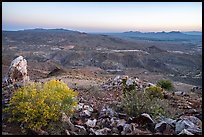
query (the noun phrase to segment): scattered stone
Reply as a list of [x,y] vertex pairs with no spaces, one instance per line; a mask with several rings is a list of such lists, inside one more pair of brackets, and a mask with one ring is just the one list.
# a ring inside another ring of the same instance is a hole
[[142,114],[138,117],[133,120],[134,122],[139,124],[142,125],[146,125],[150,123],[154,123],[153,119],[148,115],[150,114],[144,113]]
[[92,128],[96,126],[97,119],[96,121],[96,119],[92,120],[88,119],[89,120],[85,123],[88,127],[92,127]]
[[[178,134],[183,130],[185,129],[194,134],[198,134],[198,135],[202,134],[202,129],[199,128],[200,122],[201,121],[197,118],[192,116],[189,118],[183,117],[183,119],[178,120],[176,124],[175,132]],[[201,123],[202,125],[202,122]]]
[[187,120],[180,120],[176,123],[176,127],[175,131],[178,135],[183,129],[190,127],[194,127],[194,125],[191,121]]
[[88,112],[93,112],[93,108],[88,105],[84,105],[84,107],[83,105],[84,109],[90,111]]
[[106,127],[105,128],[96,130],[94,133],[96,134],[94,135],[108,135],[108,131],[109,132],[112,130]]
[[119,131],[119,132],[123,131],[123,126],[125,125],[126,121],[124,119],[121,119],[117,120],[117,128]]
[[117,127],[117,118],[116,117],[112,117],[110,121],[111,122],[110,126],[113,127]]
[[114,116],[114,112],[113,109],[112,109],[108,106],[104,106],[101,111],[99,115],[99,118],[108,118],[106,117],[110,118]]
[[131,124],[124,124],[123,129],[124,130],[120,133],[123,135],[125,135],[132,132],[133,130],[133,125]]
[[113,127],[112,130],[113,133],[119,134],[119,132],[117,128],[115,127]]
[[90,117],[91,116],[91,112],[87,110],[83,110],[82,112],[83,112],[81,116],[86,116]]
[[71,122],[70,117],[68,117],[63,111],[62,116],[62,120],[61,118],[62,122],[63,122],[67,124],[68,124],[68,125],[72,132],[73,130],[74,132],[74,126]]
[[13,134],[6,132],[2,132],[2,135],[13,135]]
[[77,107],[77,110],[81,110],[83,108],[84,104],[85,103],[79,103]]
[[150,116],[149,114],[145,113],[144,113],[140,115],[148,119],[149,123],[154,123],[154,121]]
[[185,129],[184,129],[177,135],[194,135],[194,134]]
[[164,121],[161,122],[156,124],[155,129],[157,131],[161,132],[162,134],[169,135],[173,135],[174,133],[174,127],[171,127],[173,126]]
[[147,82],[147,87],[153,86],[157,86],[154,84],[149,82],[148,84]]
[[193,87],[192,87],[191,91],[194,92],[201,93],[202,95],[202,87],[195,86]]
[[160,124],[162,122],[164,122],[172,126],[173,127],[175,127],[176,123],[176,120],[174,120],[170,118],[161,118],[160,122],[161,120]]
[[126,84],[127,86],[134,85],[135,81],[133,79],[129,78],[128,78],[126,82]]
[[119,75],[115,77],[112,82],[114,84],[112,85],[117,85],[121,83],[122,82],[121,75],[120,77]]
[[181,116],[180,118],[185,120],[189,120],[197,126],[197,127],[202,128],[202,121],[198,118],[194,116]]
[[71,135],[68,130],[65,130],[66,135]]
[[134,128],[132,133],[126,135],[152,135],[152,133],[148,130],[142,130],[138,128]]
[[175,94],[173,95],[182,96],[185,94],[185,93],[181,91],[177,91],[173,93]]
[[127,114],[123,113],[118,113],[118,117],[121,119],[125,119],[127,116]]
[[100,123],[99,127],[101,125],[102,128],[106,127],[111,128],[111,122],[109,118],[102,118],[104,119],[100,119],[100,122],[99,125]]
[[192,133],[196,135],[202,135],[202,129],[198,128],[193,127],[195,128],[188,127],[190,128],[185,129]]
[[87,135],[87,132],[84,126],[76,125],[74,126],[76,127],[80,130],[78,131],[79,135]]
[[84,103],[79,103],[77,107],[77,111],[79,111],[80,115],[79,113],[80,117],[90,117],[92,113],[94,110],[91,106],[87,105],[84,105]]
[[32,129],[33,133],[34,132],[38,135],[49,135],[48,132],[45,131],[41,129],[36,130]]

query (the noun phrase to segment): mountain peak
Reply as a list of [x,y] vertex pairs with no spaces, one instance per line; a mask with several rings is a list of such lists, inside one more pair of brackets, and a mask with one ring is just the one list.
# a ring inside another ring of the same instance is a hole
[[179,31],[171,31],[168,33],[173,34],[181,34],[181,32]]
[[128,31],[126,32],[122,32],[125,33],[143,33],[139,31]]
[[71,32],[80,33],[80,32],[66,29],[62,28],[46,29],[42,28],[35,28],[33,29],[29,29],[19,30],[22,31],[28,31],[41,32]]

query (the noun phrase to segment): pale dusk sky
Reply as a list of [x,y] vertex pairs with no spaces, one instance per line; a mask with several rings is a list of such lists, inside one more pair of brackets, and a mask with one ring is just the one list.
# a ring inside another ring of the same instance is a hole
[[202,2],[2,2],[2,30],[20,30],[24,29],[45,28],[61,28],[80,31],[85,32],[112,32],[135,31],[149,32],[152,31],[202,31]]

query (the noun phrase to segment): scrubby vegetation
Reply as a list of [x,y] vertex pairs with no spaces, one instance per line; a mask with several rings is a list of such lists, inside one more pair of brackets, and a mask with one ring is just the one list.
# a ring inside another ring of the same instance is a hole
[[166,90],[170,91],[174,89],[174,87],[171,81],[169,80],[161,80],[157,82],[157,86],[158,86]]
[[48,122],[58,121],[61,117],[62,112],[63,112],[69,116],[74,112],[75,107],[77,104],[76,95],[77,97],[77,92],[75,92],[71,89],[69,89],[67,85],[61,81],[57,80],[50,80],[50,81],[43,84],[37,83],[33,83],[18,89],[18,90],[14,92],[13,96],[10,100],[10,106],[4,109],[5,112],[8,112],[9,116],[10,116],[8,120],[11,122],[13,121],[18,122],[22,124],[27,128],[34,129],[39,129],[42,127],[46,126],[50,123]]
[[156,97],[162,99],[164,98],[163,92],[161,88],[156,86],[151,86],[147,88],[145,88],[145,93],[148,97],[152,99],[152,98]]
[[171,113],[170,111],[168,102],[162,99],[163,98],[162,89],[158,87],[154,86],[145,89],[149,91],[145,92],[136,88],[129,88],[123,81],[123,93],[124,93],[121,98],[122,102],[122,107],[130,116],[134,116],[136,117],[143,113],[147,113],[156,118],[160,116],[171,116],[172,111]]

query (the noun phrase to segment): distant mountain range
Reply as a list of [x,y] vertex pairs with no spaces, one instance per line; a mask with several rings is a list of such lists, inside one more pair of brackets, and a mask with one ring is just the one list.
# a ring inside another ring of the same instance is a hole
[[170,41],[177,42],[185,42],[195,44],[200,46],[201,44],[202,46],[202,32],[198,31],[188,31],[184,32],[176,31],[164,32],[166,31],[158,32],[147,32],[133,31],[129,31],[120,33],[88,33],[76,31],[64,29],[63,28],[49,29],[37,28],[35,29],[31,29],[19,30],[19,32],[42,32],[60,33],[58,32],[73,34],[99,34],[104,36],[105,35],[109,36],[114,37],[125,39],[134,40],[146,40],[157,41],[161,41],[172,42]]
[[129,32],[115,33],[103,33],[103,34],[111,36],[116,37],[132,40],[143,40],[160,41],[167,41],[180,42],[184,42],[193,43],[197,45],[201,45],[202,43],[202,32],[193,31],[187,32],[174,31],[166,32],[165,31],[159,32],[149,32],[131,31],[127,31]]
[[[164,32],[166,31],[158,32],[148,32],[132,31],[126,31],[128,32],[124,32],[122,33],[129,34],[180,34],[195,35],[202,35],[202,32],[200,31],[188,31],[184,32],[176,31]],[[79,32],[81,31],[77,31],[60,28],[50,29],[38,28],[34,28],[36,29],[31,29],[17,30],[18,31],[30,31],[43,32],[47,31],[52,32]],[[120,34],[120,32],[116,33],[108,33],[107,31],[107,34]],[[5,31],[9,31],[7,30],[2,30]],[[82,33],[84,33],[83,31]]]
[[179,35],[180,34],[195,35],[202,35],[202,32],[200,31],[185,31],[187,32],[176,31],[164,32],[166,31],[158,32],[147,32],[133,31],[128,31],[126,32],[122,32],[125,33],[140,34],[174,34],[175,36],[175,34]]
[[70,30],[61,28],[57,29],[58,28],[54,29],[45,29],[41,28],[38,28],[34,29],[30,29],[20,30],[23,31],[30,31],[34,32],[32,31],[37,32],[68,32],[81,33],[78,31]]

